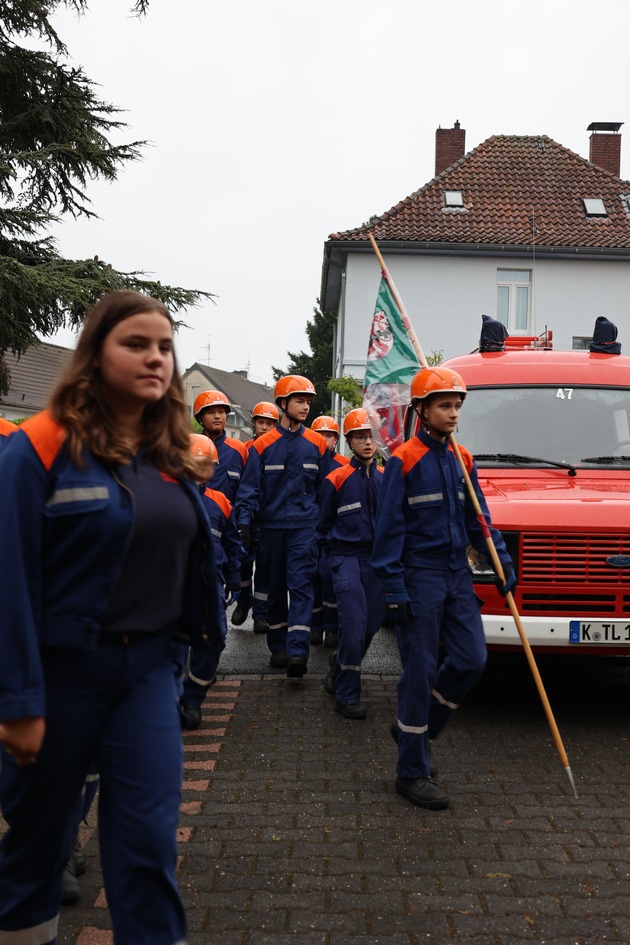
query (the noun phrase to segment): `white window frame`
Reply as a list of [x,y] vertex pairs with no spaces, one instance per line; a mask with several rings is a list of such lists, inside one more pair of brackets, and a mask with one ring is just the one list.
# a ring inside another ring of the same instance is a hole
[[[503,323],[507,329],[509,335],[531,335],[532,307],[532,270],[523,270],[502,268],[497,270],[497,319]],[[527,290],[526,313],[526,325],[517,327],[518,306],[522,296],[523,290]],[[505,298],[505,289],[507,289],[507,316],[501,309],[499,300],[501,295]],[[517,275],[522,272],[522,279]]]

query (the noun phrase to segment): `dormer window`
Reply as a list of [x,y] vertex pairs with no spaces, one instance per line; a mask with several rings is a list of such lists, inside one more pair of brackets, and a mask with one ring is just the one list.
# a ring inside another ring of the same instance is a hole
[[600,198],[582,198],[582,201],[587,217],[607,217],[608,215],[603,200]]
[[444,206],[448,208],[463,208],[464,205],[463,200],[463,195],[461,190],[443,190],[444,198]]

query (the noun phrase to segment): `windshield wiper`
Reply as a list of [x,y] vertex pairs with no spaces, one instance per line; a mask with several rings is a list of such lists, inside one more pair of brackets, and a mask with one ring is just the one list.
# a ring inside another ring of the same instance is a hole
[[543,458],[509,453],[495,453],[493,454],[474,454],[475,461],[484,460],[491,461],[495,460],[517,464],[520,463],[542,463],[556,467],[567,469],[570,476],[576,476],[576,469],[572,464],[561,461],[555,461]]
[[610,464],[623,463],[627,464],[630,463],[630,456],[605,456],[591,457],[581,459],[580,462],[599,464]]

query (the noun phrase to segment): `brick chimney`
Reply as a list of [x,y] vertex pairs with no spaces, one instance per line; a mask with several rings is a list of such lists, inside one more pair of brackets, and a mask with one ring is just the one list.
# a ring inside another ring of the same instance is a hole
[[618,132],[623,123],[605,122],[593,122],[588,126],[587,130],[591,131],[590,142],[589,161],[619,177],[620,173],[621,143],[621,136]]
[[459,120],[457,120],[452,129],[445,129],[437,128],[436,133],[435,164],[435,177],[464,156],[465,150],[465,130],[460,128]]

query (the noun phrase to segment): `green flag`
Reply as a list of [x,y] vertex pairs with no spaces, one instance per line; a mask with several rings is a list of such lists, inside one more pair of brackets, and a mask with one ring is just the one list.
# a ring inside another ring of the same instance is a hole
[[364,385],[364,408],[368,411],[379,450],[387,457],[403,442],[404,434],[403,426],[405,411],[409,401],[410,382],[419,369],[420,365],[387,282],[383,277],[379,289],[371,330]]
[[374,384],[409,384],[413,376],[419,369],[419,363],[386,280],[382,277],[379,289],[370,335],[364,384],[365,388]]

